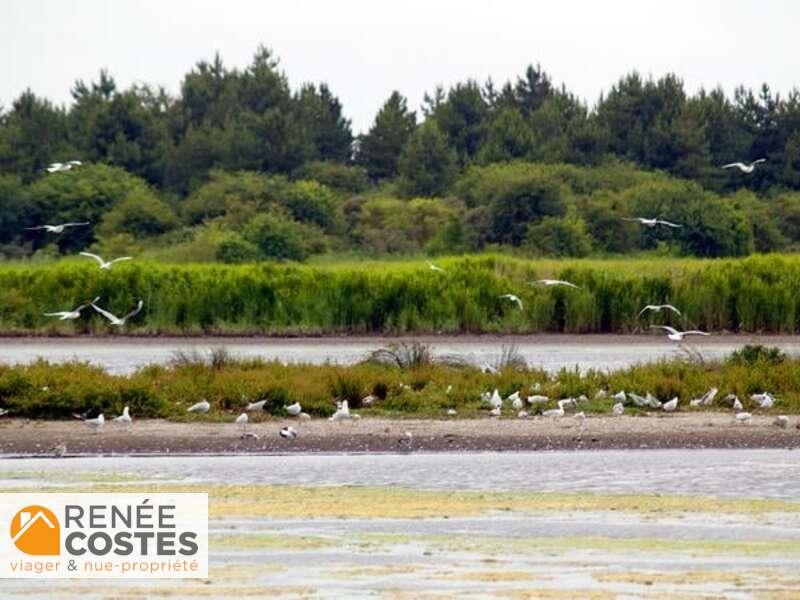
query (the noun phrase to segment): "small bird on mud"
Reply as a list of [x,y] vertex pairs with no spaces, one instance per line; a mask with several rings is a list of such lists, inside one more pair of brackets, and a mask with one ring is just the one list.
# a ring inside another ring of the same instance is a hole
[[67,448],[66,444],[62,443],[58,443],[49,449],[49,452],[56,458],[60,458],[64,456],[67,452]]
[[291,416],[298,416],[302,412],[302,408],[298,401],[288,406],[284,406],[284,410]]
[[207,400],[203,399],[203,400],[191,406],[187,409],[187,412],[194,413],[208,413],[210,409],[210,404]]
[[542,412],[542,416],[548,418],[557,419],[555,418],[560,418],[565,416],[565,411],[563,405],[559,404],[559,408],[547,410]]
[[337,421],[341,420],[358,418],[357,415],[351,415],[349,408],[349,404],[347,400],[342,400],[338,405],[337,411],[328,419],[331,421]]
[[282,428],[279,432],[280,437],[287,439],[295,439],[299,433],[291,426],[287,426]]
[[529,415],[529,413],[528,412],[524,410],[520,410],[519,412],[518,410],[517,416],[518,418],[523,419],[527,418]]
[[789,421],[788,417],[784,415],[779,415],[773,420],[773,424],[784,429],[788,427]]
[[752,394],[750,397],[751,400],[757,403],[759,408],[764,409],[771,408],[774,404],[774,397],[767,392],[763,392],[759,394]]
[[624,406],[621,402],[615,403],[612,408],[612,412],[614,416],[619,416],[623,415],[624,411]]
[[745,424],[743,423],[748,423],[751,419],[752,415],[748,412],[738,412],[735,416],[736,421]]
[[128,426],[132,424],[132,418],[129,411],[129,406],[125,405],[122,414],[114,418],[113,421],[124,425],[128,425]]
[[249,419],[247,413],[243,411],[235,420],[235,424],[241,425],[243,434],[246,430]]
[[97,430],[101,429],[104,426],[105,420],[104,416],[101,412],[97,417],[90,419],[84,419],[84,423],[89,426]]

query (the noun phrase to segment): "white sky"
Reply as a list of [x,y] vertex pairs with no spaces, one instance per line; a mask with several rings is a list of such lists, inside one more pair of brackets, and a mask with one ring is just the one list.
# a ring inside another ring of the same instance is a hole
[[721,84],[729,93],[739,82],[755,88],[765,81],[783,93],[800,84],[798,66],[800,3],[790,0],[609,0],[602,2],[567,0],[426,0],[250,0],[157,0],[0,0],[0,104],[7,107],[26,87],[57,102],[70,102],[69,89],[76,78],[95,79],[100,68],[107,68],[123,88],[134,82],[148,82],[177,92],[181,78],[196,62],[219,51],[227,66],[246,66],[260,42],[276,51],[294,89],[306,81],[325,81],[340,98],[356,132],[367,128],[383,100],[397,88],[418,108],[425,91],[471,77],[484,81],[490,75],[498,84],[521,73],[526,64],[539,62],[559,83],[593,103],[602,89],[608,89],[621,75],[635,69],[656,76],[672,71],[683,77],[689,90]]

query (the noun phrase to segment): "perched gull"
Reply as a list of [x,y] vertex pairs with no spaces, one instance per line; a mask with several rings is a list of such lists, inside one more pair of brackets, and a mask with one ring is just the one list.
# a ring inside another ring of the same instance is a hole
[[684,331],[679,331],[669,326],[657,325],[651,325],[650,328],[661,329],[667,332],[668,339],[675,341],[682,341],[685,336],[691,335],[710,336],[710,333],[696,330]]
[[620,402],[625,402],[627,398],[626,397],[626,392],[624,391],[617,392],[619,393],[613,395],[613,399],[614,399]]
[[267,400],[261,400],[256,402],[248,403],[245,408],[245,411],[254,411],[263,410]]
[[444,272],[444,269],[436,265],[429,261],[426,261],[427,264],[430,270],[436,272]]
[[536,281],[546,286],[565,286],[574,288],[579,290],[579,286],[576,285],[568,281],[563,280],[551,279],[541,279]]
[[328,419],[331,421],[336,421],[346,419],[356,418],[356,416],[351,414],[349,408],[349,404],[347,400],[342,400],[338,407],[336,412]]
[[50,233],[54,233],[59,234],[64,232],[66,228],[74,227],[85,226],[90,224],[90,222],[69,222],[55,225],[44,224],[46,225],[24,228],[27,230],[45,230]]
[[97,417],[90,419],[84,419],[84,423],[89,426],[98,430],[104,426],[105,420],[104,416],[101,412]]
[[108,319],[110,325],[122,327],[126,324],[127,320],[138,314],[143,309],[143,300],[140,299],[138,303],[137,308],[120,318],[105,310],[99,307],[93,302],[91,305],[96,311]]
[[752,416],[750,413],[746,412],[738,412],[735,416],[736,421],[742,423],[746,423],[750,421]]
[[[520,391],[518,390],[508,396],[505,400],[511,402],[513,407],[519,410],[522,406],[522,404],[520,395]],[[519,406],[516,405],[519,404]]]
[[622,402],[618,402],[613,405],[612,410],[614,416],[621,416],[624,412],[624,406]]
[[750,399],[758,404],[759,408],[766,409],[771,408],[774,404],[774,397],[767,392],[764,392],[760,394],[751,394]]
[[501,407],[502,403],[502,399],[497,389],[496,388],[487,401],[493,408],[497,408]]
[[667,309],[673,312],[679,316],[681,316],[681,312],[674,306],[670,304],[664,304],[660,305],[648,305],[643,308],[638,314],[639,317],[644,313],[648,311],[660,312],[664,309]]
[[627,221],[638,222],[642,225],[648,227],[652,228],[658,225],[664,225],[668,227],[674,228],[678,228],[682,227],[682,225],[674,223],[664,220],[656,218],[642,218],[644,217],[627,218],[623,217],[623,220]]
[[678,397],[675,397],[669,401],[664,403],[661,407],[665,412],[673,412],[677,409],[678,403]]
[[284,406],[284,410],[291,416],[298,416],[302,411],[301,405],[297,402],[287,406]]
[[773,424],[784,429],[788,427],[789,423],[788,417],[784,415],[779,415],[773,420]]
[[690,402],[690,406],[694,407],[701,406],[707,406],[711,405],[718,392],[718,388],[712,386],[702,397],[693,399]]
[[100,269],[109,270],[112,266],[114,264],[118,262],[132,260],[132,257],[128,256],[122,257],[117,258],[110,261],[106,261],[101,257],[95,254],[87,252],[80,252],[79,254],[83,256],[92,258],[98,262]]
[[534,395],[526,397],[528,404],[533,405],[541,403],[543,404],[549,402],[549,397],[542,395]]
[[205,399],[195,404],[194,404],[187,409],[187,412],[194,413],[208,413],[210,409],[210,403]]
[[743,406],[739,398],[734,396],[734,399],[732,407],[734,411],[739,412],[743,411]]
[[50,164],[45,170],[50,173],[59,172],[70,171],[73,167],[82,165],[82,162],[77,160],[70,160],[65,163],[55,162]]
[[246,412],[242,412],[235,420],[235,424],[242,426],[242,433],[246,432],[248,422],[249,418]]
[[496,406],[489,411],[489,415],[493,417],[500,417],[501,415],[501,410],[502,410],[501,406]]
[[99,300],[100,297],[98,296],[88,303],[82,304],[77,307],[71,311],[61,311],[46,313],[44,313],[44,316],[55,317],[59,317],[59,320],[71,320],[78,319],[81,315],[81,311]]
[[129,425],[133,422],[129,412],[129,406],[125,405],[122,414],[114,418],[114,422],[120,423],[125,425]]
[[507,293],[509,294],[504,294],[500,296],[500,298],[509,300],[517,305],[520,310],[523,310],[523,304],[519,297],[513,294]]
[[650,399],[631,392],[629,391],[628,396],[633,402],[637,407],[646,407],[650,406]]
[[527,411],[523,410],[519,410],[517,414],[517,417],[521,419],[527,418],[529,415]]
[[724,165],[720,168],[724,169],[737,168],[742,172],[749,174],[753,172],[758,164],[766,162],[766,158],[762,158],[754,161],[748,164],[741,162],[736,162]]
[[287,439],[295,439],[299,433],[291,426],[287,426],[282,428],[279,432],[280,437]]
[[552,409],[542,412],[542,417],[553,418],[559,418],[564,417],[565,411],[562,404],[559,402],[559,407],[555,409]]

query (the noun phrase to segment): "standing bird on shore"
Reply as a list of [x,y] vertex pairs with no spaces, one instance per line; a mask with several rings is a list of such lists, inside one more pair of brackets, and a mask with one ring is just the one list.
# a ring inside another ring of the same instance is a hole
[[105,422],[104,414],[100,413],[97,417],[90,419],[84,419],[84,423],[89,426],[97,430],[101,429]]
[[664,309],[670,310],[679,316],[681,316],[681,312],[674,306],[670,304],[663,304],[661,305],[648,305],[643,308],[638,314],[639,318],[644,313],[648,311],[660,312]]
[[724,165],[720,168],[724,169],[737,168],[742,172],[748,174],[753,173],[755,169],[758,164],[766,162],[766,158],[762,158],[754,161],[748,164],[741,162],[736,162]]
[[293,440],[298,436],[298,432],[291,426],[287,426],[282,428],[279,432],[280,437]]
[[565,411],[563,405],[559,402],[559,407],[555,409],[552,409],[542,412],[542,416],[548,418],[561,418],[565,416]]
[[110,270],[113,265],[118,262],[132,260],[132,257],[128,256],[122,257],[117,258],[110,261],[106,261],[101,257],[95,254],[87,252],[80,252],[79,255],[92,258],[98,262],[100,269],[105,270]]
[[129,412],[129,405],[125,405],[122,414],[114,418],[113,421],[124,425],[129,426],[132,424],[132,418]]
[[90,222],[69,222],[61,224],[55,225],[51,225],[47,224],[39,226],[31,227],[26,227],[25,230],[45,230],[49,233],[54,233],[59,234],[64,232],[66,228],[74,227],[85,226],[90,224]]
[[129,319],[138,314],[143,309],[143,300],[140,299],[136,308],[132,311],[122,317],[117,317],[111,313],[99,307],[94,302],[90,303],[92,307],[99,313],[108,319],[111,326],[123,327]]
[[342,400],[339,404],[337,410],[329,419],[331,421],[336,421],[353,418],[350,412],[349,408],[349,404],[347,400]]
[[11,410],[0,407],[0,417],[4,416],[10,413],[10,411]]
[[672,228],[681,228],[682,225],[656,218],[642,218],[644,217],[627,218],[623,217],[622,219],[626,221],[638,222],[642,225],[646,227],[652,228],[658,225],[663,225]]
[[434,272],[444,272],[446,271],[442,268],[429,261],[426,261],[427,264],[430,270]]
[[614,416],[619,416],[623,415],[624,411],[624,406],[622,402],[618,402],[614,404],[612,408],[612,412]]
[[697,330],[683,331],[679,331],[669,326],[657,325],[651,325],[650,328],[655,329],[661,329],[667,332],[667,337],[672,341],[683,341],[684,337],[691,335],[710,336],[710,333]]
[[243,435],[245,434],[247,429],[247,425],[249,420],[247,413],[243,411],[235,420],[235,424],[241,425]]
[[187,412],[192,413],[200,413],[204,414],[209,412],[210,408],[210,403],[204,399],[199,402],[194,404],[187,409]]
[[625,391],[621,391],[616,394],[615,394],[611,397],[621,403],[623,403],[627,400]]
[[678,403],[678,397],[675,397],[669,401],[664,403],[661,407],[663,411],[668,412],[673,412],[677,409]]
[[297,417],[302,411],[302,408],[298,401],[290,405],[284,406],[284,410],[291,416]]
[[265,400],[260,400],[260,401],[249,403],[246,406],[244,410],[248,412],[253,411],[263,410],[265,405],[267,401]]
[[523,304],[520,298],[513,294],[507,293],[509,294],[504,294],[499,297],[502,299],[506,299],[516,304],[520,310],[523,310]]
[[690,402],[690,406],[694,407],[701,406],[707,406],[711,405],[718,392],[718,388],[712,386],[702,397],[693,399]]
[[748,412],[738,412],[735,416],[736,421],[740,423],[748,423],[751,419],[752,415]]
[[534,395],[526,397],[528,404],[532,405],[539,404],[543,404],[549,402],[549,397],[544,395]]
[[83,162],[76,160],[71,160],[64,163],[56,162],[52,163],[45,169],[48,173],[63,172],[68,171],[77,166],[81,166]]
[[764,409],[771,408],[774,404],[774,397],[767,392],[763,392],[760,394],[752,394],[750,397],[751,400],[757,403],[759,408]]
[[46,313],[44,313],[44,316],[54,317],[58,317],[61,321],[68,320],[74,320],[80,318],[81,314],[81,311],[88,307],[92,304],[98,301],[101,297],[96,297],[91,302],[83,304],[77,307],[71,311],[61,311]]
[[549,279],[540,279],[536,282],[546,286],[564,286],[573,288],[580,289],[577,285],[565,280]]

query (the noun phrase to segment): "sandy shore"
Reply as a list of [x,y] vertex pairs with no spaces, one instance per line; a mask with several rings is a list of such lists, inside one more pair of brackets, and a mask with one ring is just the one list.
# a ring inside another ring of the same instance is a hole
[[[736,424],[731,413],[694,413],[688,414],[629,417],[589,417],[583,430],[572,417],[556,420],[545,419],[405,420],[371,419],[333,423],[326,420],[294,421],[273,420],[250,424],[248,431],[259,438],[242,438],[240,428],[232,423],[176,423],[160,420],[138,420],[129,428],[111,423],[98,433],[75,421],[30,421],[22,419],[0,420],[0,455],[52,455],[54,447],[64,444],[67,454],[150,454],[318,452],[472,451],[550,450],[555,449],[694,448],[794,448],[800,446],[800,417],[791,416],[788,428],[775,427],[772,416],[754,416],[749,424]],[[291,424],[300,432],[295,440],[284,440],[277,434],[282,427]]]

